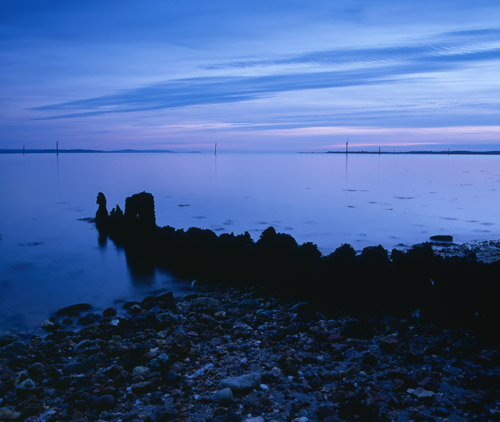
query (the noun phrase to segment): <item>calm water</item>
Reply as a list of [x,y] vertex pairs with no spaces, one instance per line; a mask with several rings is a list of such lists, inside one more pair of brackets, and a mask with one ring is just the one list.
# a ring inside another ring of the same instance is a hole
[[350,243],[357,249],[378,244],[391,248],[425,241],[433,234],[452,234],[457,242],[500,238],[500,156],[417,156],[339,155],[282,154],[220,154],[216,157],[208,154],[67,154],[59,155],[28,155],[0,155],[0,328],[31,327],[38,324],[59,307],[78,302],[89,302],[102,309],[117,299],[129,300],[160,288],[168,288],[179,292],[186,287],[166,273],[159,272],[149,279],[134,279],[129,273],[123,252],[110,243],[104,248],[98,247],[96,231],[92,225],[78,219],[94,216],[96,195],[101,190],[108,198],[108,208],[118,202],[123,209],[125,197],[144,190],[154,193],[158,224],[186,228],[193,226],[209,228],[217,232],[250,232],[256,240],[262,231],[272,224],[279,231],[291,233],[299,242],[314,241],[325,254],[344,243]]

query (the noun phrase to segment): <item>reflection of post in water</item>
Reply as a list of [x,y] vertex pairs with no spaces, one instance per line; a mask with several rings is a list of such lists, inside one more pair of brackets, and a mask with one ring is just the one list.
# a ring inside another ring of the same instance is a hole
[[345,159],[345,173],[346,185],[348,181],[348,154],[346,154]]

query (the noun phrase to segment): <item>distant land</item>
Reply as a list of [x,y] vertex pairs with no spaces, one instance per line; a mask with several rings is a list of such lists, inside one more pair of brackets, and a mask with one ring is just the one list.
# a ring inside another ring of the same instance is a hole
[[[459,150],[424,151],[367,151],[363,150],[359,151],[354,151],[350,150],[347,154],[352,155],[405,155],[411,154],[420,155],[500,155],[500,151],[481,151]],[[105,154],[114,153],[179,153],[178,151],[155,149],[144,150],[134,149],[105,150],[83,149],[59,149],[58,154],[87,153]],[[24,149],[0,149],[0,154],[57,154],[56,149]],[[346,154],[345,150],[331,151],[297,152],[300,154]],[[182,153],[200,153],[200,151],[182,151]]]
[[[155,149],[151,150],[136,150],[132,149],[110,150],[104,150],[82,149],[59,149],[58,152],[59,154],[76,153],[174,153],[176,151]],[[25,154],[42,153],[49,153],[56,154],[58,150],[54,149],[25,149],[23,152],[23,149],[0,149],[0,154],[21,154],[24,152]],[[191,151],[191,153],[196,153],[199,151]]]
[[[458,150],[447,150],[443,151],[379,151],[349,151],[347,155],[355,154],[396,155],[408,154],[427,155],[500,155],[500,151],[480,151]],[[343,151],[332,151],[322,152],[322,154],[346,154],[345,150]]]

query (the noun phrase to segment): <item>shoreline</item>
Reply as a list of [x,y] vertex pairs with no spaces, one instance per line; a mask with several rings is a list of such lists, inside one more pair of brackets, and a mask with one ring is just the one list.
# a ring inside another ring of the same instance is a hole
[[167,292],[124,304],[123,315],[111,307],[98,314],[84,305],[65,307],[44,324],[47,336],[32,335],[19,339],[5,334],[0,337],[0,397],[0,420],[53,421],[201,421],[285,421],[417,420],[436,421],[497,420],[499,416],[500,357],[498,349],[463,329],[440,328],[425,320],[418,311],[408,318],[379,315],[352,316],[323,314],[309,304],[276,297],[262,288],[218,287],[196,282],[193,293],[179,299]]

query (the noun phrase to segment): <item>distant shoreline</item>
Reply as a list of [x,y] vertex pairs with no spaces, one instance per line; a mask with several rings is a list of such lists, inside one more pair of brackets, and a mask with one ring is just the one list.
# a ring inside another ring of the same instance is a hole
[[[347,155],[500,155],[500,151],[479,151],[457,150],[443,151],[358,151],[349,151]],[[156,150],[158,149],[148,150],[125,149],[117,150],[104,150],[82,149],[59,149],[58,154],[74,154],[78,153],[85,154],[92,153],[99,154],[122,153],[170,153],[174,154],[183,153],[187,153],[192,154],[201,153],[201,151],[188,151]],[[57,154],[56,149],[24,149],[0,149],[0,154]],[[346,151],[339,151],[311,152],[303,151],[296,154],[335,154],[346,155]]]
[[[176,153],[175,151],[167,150],[136,150],[132,149],[110,150],[108,151],[104,150],[82,149],[59,149],[58,154],[67,153]],[[49,153],[56,154],[58,150],[54,149],[25,149],[23,152],[23,149],[0,149],[0,154],[42,154]],[[187,153],[196,153],[199,151],[191,151]]]

